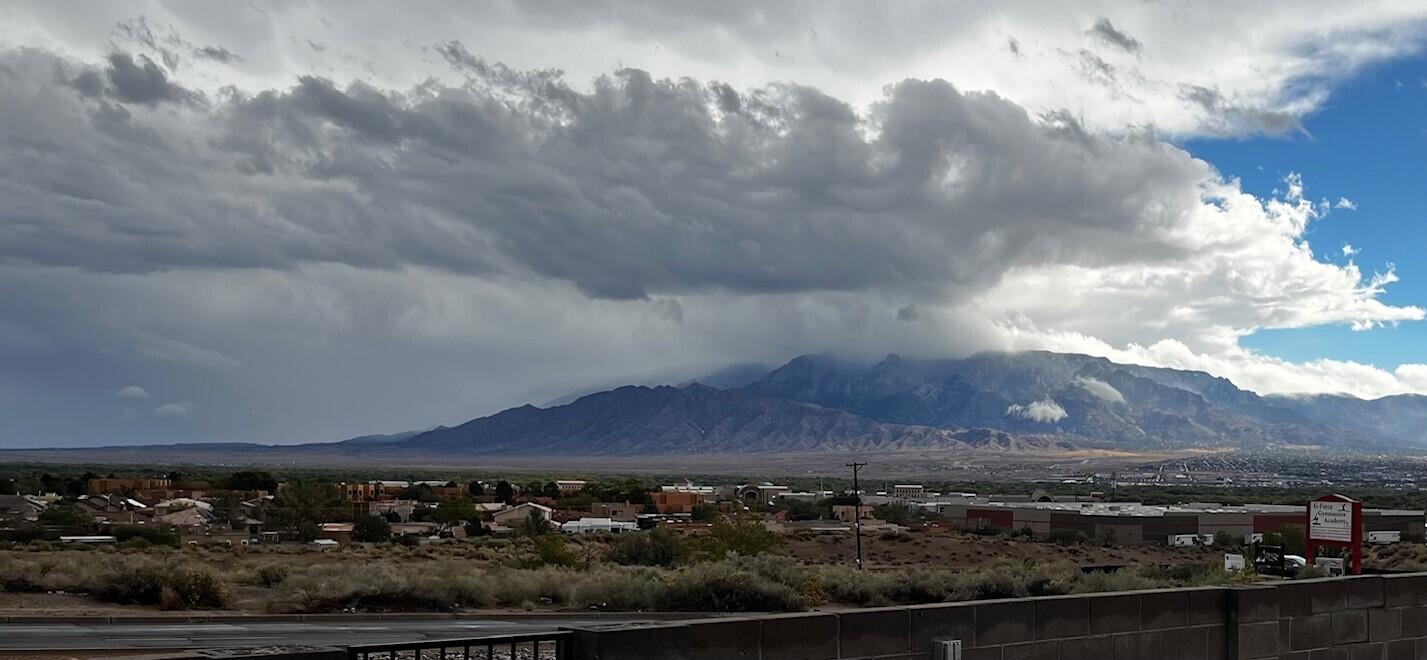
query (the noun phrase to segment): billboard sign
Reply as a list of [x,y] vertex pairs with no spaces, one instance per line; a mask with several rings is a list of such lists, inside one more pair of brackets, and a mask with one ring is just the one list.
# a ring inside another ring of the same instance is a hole
[[1353,542],[1354,518],[1353,501],[1320,501],[1309,502],[1308,538],[1312,541],[1325,541],[1341,543],[1349,543]]

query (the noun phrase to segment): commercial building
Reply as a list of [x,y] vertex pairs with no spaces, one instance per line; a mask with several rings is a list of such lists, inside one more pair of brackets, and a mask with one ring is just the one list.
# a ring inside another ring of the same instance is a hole
[[587,517],[563,523],[560,527],[563,534],[617,533],[638,530],[638,525],[634,522],[615,521],[608,518],[594,518]]
[[705,502],[705,498],[702,494],[693,492],[667,491],[661,491],[650,494],[650,501],[661,514],[686,513],[692,513],[695,507]]
[[578,493],[584,490],[587,486],[587,482],[582,480],[556,480],[555,483],[559,493],[562,495],[566,495]]
[[[1038,536],[1079,532],[1089,539],[1099,539],[1123,545],[1166,545],[1171,537],[1189,535],[1211,538],[1220,533],[1227,534],[1236,541],[1248,541],[1256,535],[1280,531],[1287,525],[1303,526],[1306,521],[1306,507],[1299,505],[1224,505],[1205,503],[1165,506],[1155,506],[1129,502],[1003,502],[978,501],[967,503],[939,503],[925,506],[948,518],[953,526],[961,529],[1009,531],[1026,528]],[[1362,523],[1364,531],[1395,531],[1409,537],[1421,537],[1424,532],[1424,511],[1364,509]]]
[[892,486],[891,492],[891,496],[898,499],[912,499],[922,497],[925,493],[925,486],[918,484],[898,484]]

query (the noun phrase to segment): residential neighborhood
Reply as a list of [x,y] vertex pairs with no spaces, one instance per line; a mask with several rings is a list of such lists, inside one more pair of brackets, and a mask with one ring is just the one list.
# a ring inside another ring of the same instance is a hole
[[[10,493],[0,494],[0,535],[13,541],[42,540],[94,543],[153,543],[237,546],[289,543],[320,549],[360,543],[394,542],[418,545],[436,540],[556,532],[572,535],[615,534],[662,528],[696,536],[727,517],[757,523],[778,534],[875,534],[925,526],[983,534],[1010,534],[1049,540],[1119,546],[1203,544],[1252,544],[1269,535],[1300,535],[1306,507],[1292,504],[1186,502],[1163,506],[1116,500],[1099,491],[1084,495],[1052,495],[1040,489],[1025,493],[984,494],[936,491],[924,484],[896,483],[854,493],[848,489],[806,490],[769,482],[725,483],[610,481],[571,479],[521,481],[517,478],[464,481],[379,479],[357,481],[281,480],[263,471],[241,471],[219,478],[200,478],[176,473],[60,478],[43,475],[28,486],[10,480]],[[1425,519],[1421,510],[1364,509],[1361,525],[1372,543],[1422,539]]]

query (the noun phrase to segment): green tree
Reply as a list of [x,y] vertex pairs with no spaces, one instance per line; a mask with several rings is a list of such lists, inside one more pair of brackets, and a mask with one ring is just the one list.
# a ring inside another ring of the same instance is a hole
[[91,518],[76,506],[71,504],[57,504],[48,508],[39,515],[39,522],[46,525],[68,527],[88,526],[91,522]]
[[265,471],[238,471],[219,481],[219,487],[226,489],[244,491],[266,491],[271,493],[277,490],[278,480],[271,474]]
[[741,520],[733,522],[726,520],[718,520],[713,525],[708,535],[702,539],[705,554],[714,559],[720,559],[730,553],[751,556],[769,552],[781,546],[782,538],[758,520]]
[[317,535],[318,526],[322,523],[350,519],[350,513],[338,489],[330,484],[309,480],[294,480],[281,489],[275,500],[275,504],[268,517],[269,524],[303,541],[309,541]]
[[473,497],[481,497],[485,495],[485,489],[480,481],[471,481],[468,485],[467,489],[470,496]]
[[502,480],[496,484],[494,494],[497,501],[507,504],[513,503],[514,499],[514,489],[508,481]]
[[546,534],[541,536],[536,536],[533,540],[536,566],[555,566],[569,568],[579,567],[580,561],[578,554],[568,546],[563,537],[557,534]]
[[438,532],[445,532],[454,526],[463,524],[477,517],[478,513],[470,499],[462,497],[442,503],[437,507],[432,516],[433,520],[440,525]]
[[527,536],[535,537],[550,534],[553,530],[553,524],[537,510],[532,510],[522,524],[521,532]]
[[360,542],[386,542],[390,540],[392,533],[391,524],[384,517],[368,515],[357,519],[353,526],[353,540]]

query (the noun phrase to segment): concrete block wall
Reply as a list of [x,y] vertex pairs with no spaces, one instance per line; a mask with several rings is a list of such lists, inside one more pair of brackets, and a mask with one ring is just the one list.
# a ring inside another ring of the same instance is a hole
[[574,649],[577,660],[930,660],[933,639],[961,639],[964,660],[1427,660],[1427,573],[1296,581],[1265,585],[1164,590],[957,603],[696,621],[657,626],[575,629]]
[[1230,635],[1237,638],[1238,656],[1233,660],[1427,660],[1427,574],[1412,574],[1297,581],[1269,587],[1236,588],[1232,596],[1237,599],[1237,618],[1231,625]]
[[575,657],[580,660],[720,660],[741,658],[751,660],[930,660],[933,639],[961,639],[966,660],[1219,660],[1227,657],[1229,588],[1207,588],[988,601],[743,618],[648,627],[576,629]]

